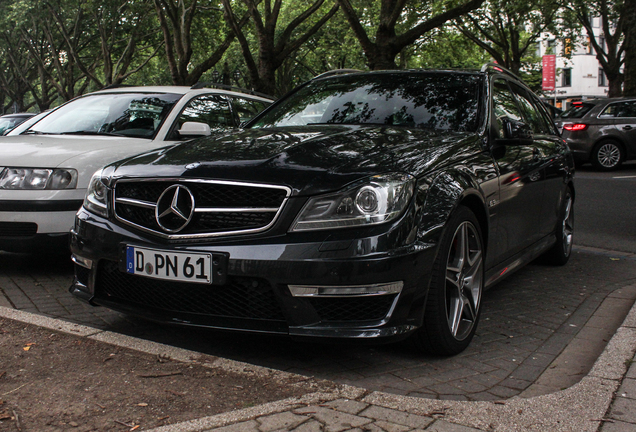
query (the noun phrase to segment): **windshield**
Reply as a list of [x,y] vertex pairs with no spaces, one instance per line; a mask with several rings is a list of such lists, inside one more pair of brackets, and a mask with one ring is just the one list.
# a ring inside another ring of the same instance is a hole
[[27,120],[30,116],[26,115],[24,116],[8,116],[0,118],[0,135],[5,135],[12,130],[17,126]]
[[256,121],[253,127],[274,127],[319,124],[351,124],[362,125],[367,124],[412,127],[440,130],[467,131],[476,131],[478,122],[480,77],[476,75],[457,73],[419,73],[393,73],[361,75],[349,75],[311,82]]
[[25,121],[21,123],[14,128],[4,134],[8,136],[18,135],[22,133],[22,132],[26,130],[35,123],[51,112],[50,109],[46,111],[42,112],[29,118]]
[[111,135],[152,138],[174,105],[182,96],[178,94],[165,94],[116,93],[90,95],[74,100],[52,112],[24,133],[96,135]]
[[566,110],[559,116],[562,118],[581,118],[591,110],[594,106],[594,104],[577,103]]

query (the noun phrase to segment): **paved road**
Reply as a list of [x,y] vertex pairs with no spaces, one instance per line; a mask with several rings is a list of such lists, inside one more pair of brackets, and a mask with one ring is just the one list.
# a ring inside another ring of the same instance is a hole
[[[296,342],[285,338],[228,334],[159,326],[103,309],[86,306],[70,296],[67,291],[73,274],[68,259],[44,259],[23,255],[0,254],[0,302],[19,309],[40,313],[190,349],[287,371],[334,380],[374,390],[432,398],[466,400],[490,400],[553,391],[570,385],[585,374],[636,298],[636,289],[620,289],[636,282],[636,257],[628,253],[617,253],[578,246],[569,264],[558,268],[532,264],[484,294],[482,320],[474,341],[467,351],[458,356],[440,359],[415,353],[405,344],[386,346],[325,345]],[[577,224],[582,227],[581,240],[584,244],[635,252],[633,239],[620,232],[611,234],[622,243],[615,248],[612,240],[597,244],[595,229],[600,226],[588,218],[603,217],[602,202],[611,197],[607,190],[618,190],[628,181],[583,169],[580,173],[577,201]],[[601,229],[620,229],[623,220],[629,218],[628,206],[611,204],[614,216]],[[636,169],[628,167],[621,173],[636,173]]]
[[581,245],[592,246],[612,250],[626,251],[636,253],[636,215],[634,211],[636,204],[636,162],[627,163],[618,171],[607,173],[599,173],[592,170],[590,166],[585,166],[578,170],[576,174],[577,201],[576,206],[576,244]]

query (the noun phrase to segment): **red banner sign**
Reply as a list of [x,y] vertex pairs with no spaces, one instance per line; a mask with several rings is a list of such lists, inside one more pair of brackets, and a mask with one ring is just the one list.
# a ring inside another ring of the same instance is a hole
[[542,89],[545,91],[555,91],[556,64],[556,55],[544,55],[542,59]]

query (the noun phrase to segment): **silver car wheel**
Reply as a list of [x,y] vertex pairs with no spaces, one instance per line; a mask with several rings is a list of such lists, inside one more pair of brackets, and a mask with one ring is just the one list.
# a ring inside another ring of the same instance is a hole
[[479,310],[483,284],[483,249],[477,229],[471,222],[465,221],[459,225],[454,234],[447,261],[446,271],[445,298],[447,323],[452,336],[459,341],[463,340],[471,334],[473,328],[476,324]]
[[614,143],[608,142],[609,143],[602,144],[598,151],[597,156],[598,161],[601,166],[605,168],[614,168],[620,163],[621,159],[621,151],[619,147]]

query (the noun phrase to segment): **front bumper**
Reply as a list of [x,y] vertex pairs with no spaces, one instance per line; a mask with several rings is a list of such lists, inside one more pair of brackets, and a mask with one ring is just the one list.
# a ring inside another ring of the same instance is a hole
[[[78,209],[81,205],[81,201],[63,202],[62,210],[54,209],[55,210],[41,209],[37,207],[16,207],[15,211],[0,211],[0,250],[15,252],[38,252],[42,251],[53,252],[63,252],[68,253],[69,232],[73,225],[73,221]],[[3,210],[9,206],[3,205]]]
[[[437,250],[435,242],[417,242],[407,246],[384,248],[380,245],[389,244],[386,233],[362,238],[355,237],[355,230],[326,233],[272,236],[253,240],[239,239],[171,244],[167,242],[160,245],[111,222],[81,210],[71,233],[71,250],[75,258],[76,275],[70,292],[84,301],[160,322],[218,329],[283,334],[299,337],[351,338],[393,340],[403,338],[421,326],[432,264]],[[123,248],[129,244],[178,251],[212,252],[228,258],[222,267],[222,283],[209,285],[159,280],[128,274],[123,269]],[[391,286],[397,282],[400,286],[399,292],[358,293],[350,287]],[[315,295],[298,295],[308,289],[296,287],[328,287],[324,290],[308,290]],[[336,294],[341,287],[345,293]]]

